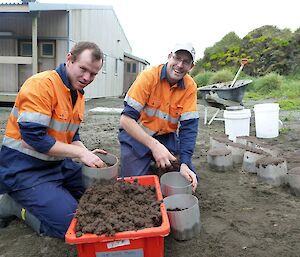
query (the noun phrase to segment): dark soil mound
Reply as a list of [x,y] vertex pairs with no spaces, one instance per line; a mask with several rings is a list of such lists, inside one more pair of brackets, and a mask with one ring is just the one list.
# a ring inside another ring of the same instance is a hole
[[111,184],[98,183],[88,188],[80,200],[76,216],[77,220],[76,235],[80,236],[84,233],[91,233],[99,235],[104,234],[108,236],[114,236],[116,232],[130,231],[134,231],[146,228],[161,226],[162,218],[160,210],[160,205],[163,201],[158,201],[156,195],[156,190],[154,186],[140,186],[136,180],[133,184],[123,180],[119,180]]
[[161,177],[164,173],[169,172],[179,171],[180,169],[180,161],[178,157],[176,156],[177,159],[174,161],[170,161],[171,165],[171,166],[164,168],[159,168],[155,165],[154,165],[151,167],[153,174],[158,175],[156,176]]

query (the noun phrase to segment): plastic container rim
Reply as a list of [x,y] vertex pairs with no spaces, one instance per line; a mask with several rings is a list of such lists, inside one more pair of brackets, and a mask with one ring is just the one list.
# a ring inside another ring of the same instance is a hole
[[276,111],[280,109],[279,104],[277,103],[266,103],[262,104],[255,104],[254,107],[254,111]]
[[[162,182],[160,179],[161,184],[163,184],[163,185],[171,187],[175,189],[183,189],[187,188],[192,187],[192,182],[187,181],[188,184],[184,186],[177,186],[169,184],[163,183]],[[177,171],[173,172],[170,172],[163,174],[161,178],[165,175],[168,174],[172,173],[174,174],[176,173],[181,175],[182,176],[180,173],[181,172],[176,172]]]
[[105,154],[95,153],[98,155],[102,155],[113,156],[111,157],[115,158],[116,162],[112,165],[107,167],[97,168],[99,167],[94,168],[96,167],[92,167],[85,165],[83,162],[82,165],[86,168],[87,168],[91,170],[98,170],[111,169],[116,166],[119,165],[119,160],[117,156],[113,154],[109,153]]
[[245,110],[229,111],[225,110],[224,113],[224,118],[239,119],[247,119],[251,117],[251,113],[250,109],[243,109]]
[[[166,205],[162,202],[160,206],[160,210],[162,215],[162,222],[161,226],[157,227],[147,228],[141,230],[120,232],[116,233],[115,236],[110,236],[110,237],[103,235],[99,236],[95,234],[85,234],[80,237],[76,237],[76,229],[77,219],[73,218],[69,227],[65,235],[65,241],[69,244],[82,244],[89,243],[104,242],[117,241],[127,239],[138,239],[148,237],[155,237],[159,236],[163,237],[168,235],[170,231],[170,225],[165,206]],[[147,184],[145,185],[150,185],[155,186],[156,190],[157,200],[163,200],[163,197],[161,191],[158,177],[155,175],[146,175],[144,176],[140,176],[124,177],[124,180],[132,182],[136,179],[143,182],[142,185]],[[122,177],[117,179],[123,179]]]

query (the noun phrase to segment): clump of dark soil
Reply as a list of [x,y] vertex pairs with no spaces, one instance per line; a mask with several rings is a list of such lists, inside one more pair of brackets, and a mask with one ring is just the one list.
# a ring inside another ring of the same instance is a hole
[[132,183],[123,180],[119,180],[112,183],[98,183],[87,189],[80,200],[76,214],[77,222],[76,231],[76,235],[80,236],[84,233],[90,233],[100,235],[114,236],[116,232],[135,231],[146,228],[157,227],[162,224],[162,218],[160,208],[162,201],[158,201],[156,195],[156,190],[154,186],[140,186],[136,180]]
[[171,164],[172,165],[165,168],[159,168],[155,165],[151,167],[153,174],[158,175],[156,176],[161,177],[164,173],[178,171],[180,170],[180,161],[178,156],[174,156],[176,157],[176,160],[174,161],[170,161]]
[[180,167],[180,162],[177,156],[177,159],[175,161],[171,161],[171,168],[168,169],[168,171],[179,171]]
[[285,160],[284,158],[268,156],[269,157],[265,157],[260,159],[256,161],[256,167],[260,168],[258,167],[262,166],[264,168],[265,168],[269,165],[273,165],[276,166],[284,162]]

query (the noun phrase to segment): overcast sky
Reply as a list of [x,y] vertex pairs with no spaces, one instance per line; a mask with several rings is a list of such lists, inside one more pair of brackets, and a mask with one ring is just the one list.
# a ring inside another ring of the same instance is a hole
[[99,5],[112,5],[130,44],[132,48],[132,54],[147,60],[153,65],[165,62],[169,53],[176,42],[192,42],[196,50],[196,59],[202,58],[205,48],[210,47],[228,33],[233,31],[241,38],[254,29],[264,25],[274,25],[281,29],[288,28],[293,31],[300,27],[300,1],[296,0],[253,0],[247,1],[235,0],[140,0],[38,0],[39,2],[64,3],[81,3]]

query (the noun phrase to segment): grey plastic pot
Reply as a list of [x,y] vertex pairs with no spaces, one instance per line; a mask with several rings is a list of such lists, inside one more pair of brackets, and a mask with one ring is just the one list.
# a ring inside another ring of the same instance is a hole
[[189,181],[178,172],[167,172],[161,176],[160,180],[161,190],[164,197],[176,194],[192,194],[192,183]]
[[115,179],[118,177],[118,170],[119,162],[118,158],[114,155],[109,153],[107,154],[96,153],[108,166],[107,167],[99,168],[93,168],[88,166],[84,164],[82,166],[82,177],[83,185],[86,189],[87,188],[97,181],[106,181],[110,180]]
[[180,240],[188,240],[192,238],[197,235],[200,231],[201,226],[200,217],[200,210],[198,200],[194,195],[188,194],[177,194],[166,197],[163,201],[166,207],[169,220],[171,228],[171,233],[175,239]]
[[287,179],[292,193],[297,196],[300,196],[300,167],[296,167],[290,170],[289,170]]

